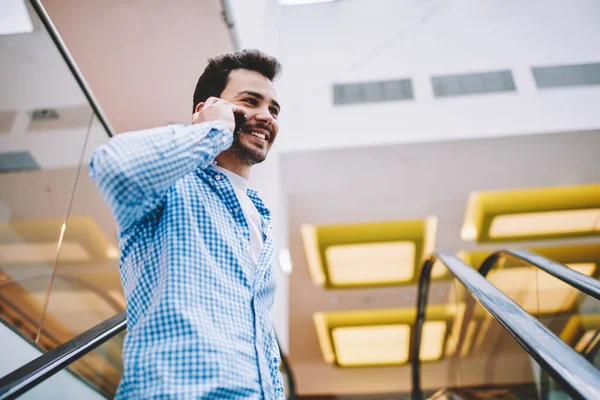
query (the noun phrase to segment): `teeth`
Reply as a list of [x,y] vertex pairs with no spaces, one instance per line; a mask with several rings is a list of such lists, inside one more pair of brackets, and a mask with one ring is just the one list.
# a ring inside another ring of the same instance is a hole
[[266,135],[259,133],[253,131],[252,133],[251,131],[251,135],[255,136],[264,140],[266,139]]

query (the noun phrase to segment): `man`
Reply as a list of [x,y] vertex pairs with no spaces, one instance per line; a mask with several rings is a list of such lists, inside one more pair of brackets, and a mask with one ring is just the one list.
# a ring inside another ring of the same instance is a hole
[[[121,255],[120,272],[127,303],[128,330],[123,351],[124,373],[116,396],[120,399],[284,399],[279,352],[270,316],[275,290],[275,278],[270,266],[275,251],[269,211],[247,182],[252,165],[263,161],[277,136],[279,107],[272,82],[281,70],[276,59],[254,49],[220,56],[210,60],[195,89],[192,124],[171,126],[117,135],[94,152],[90,165],[91,175],[111,209],[118,224]],[[246,115],[247,123],[239,136],[234,137],[235,122],[234,113]]]

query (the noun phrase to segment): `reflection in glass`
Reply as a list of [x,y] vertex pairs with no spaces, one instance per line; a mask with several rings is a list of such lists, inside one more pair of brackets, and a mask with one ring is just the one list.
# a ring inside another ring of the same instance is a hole
[[[0,248],[0,315],[34,340],[40,332],[49,287],[61,244],[66,258],[73,260],[83,257],[82,249],[74,242],[65,240],[63,236],[79,165],[86,141],[93,113],[86,98],[35,12],[25,1],[34,28],[32,32],[12,35],[0,35],[0,85],[3,89],[0,94]],[[52,347],[59,336],[48,333],[39,344]]]
[[[524,264],[517,260],[505,258],[500,260],[497,266],[488,273],[488,279],[514,301],[530,313],[535,316],[551,331],[593,363],[596,356],[598,342],[600,342],[600,301],[578,290],[540,269]],[[598,276],[598,247],[593,245],[581,245],[575,248],[576,252],[570,252],[568,246],[559,246],[540,250],[548,252],[555,250],[554,256],[565,262],[568,267],[583,274],[590,276]]]
[[[494,269],[488,273],[488,278],[493,284],[527,311],[538,315],[562,312],[572,309],[579,294],[579,290],[544,272],[530,266],[499,269]],[[569,265],[572,269],[589,276],[595,272],[596,265],[592,263],[581,263]]]
[[121,351],[125,333],[123,332],[73,363],[67,369],[63,370],[44,381],[23,396],[26,398],[33,399],[48,398],[66,398],[97,399],[114,398],[122,373],[122,367]]
[[[545,374],[539,366],[510,334],[466,291],[464,286],[456,279],[451,279],[446,289],[440,286],[441,282],[433,283],[430,289],[425,319],[429,319],[429,311],[432,306],[445,302],[449,307],[454,305],[456,317],[446,335],[445,349],[440,360],[421,364],[422,387],[426,392],[443,388],[436,394],[437,398],[450,398],[454,395],[464,398],[487,398],[491,396],[499,396],[493,398],[520,398],[539,399],[558,398],[565,399],[569,398],[563,390]],[[518,293],[530,294],[532,288],[528,286],[523,289],[519,283],[523,274],[530,274],[523,268],[512,268],[504,270],[499,270],[494,279],[499,288]],[[551,292],[556,291],[555,282],[548,278],[542,278],[538,283],[529,275],[522,279],[529,285],[535,285],[541,282],[541,286]],[[561,306],[572,301],[570,296],[562,296],[559,302]],[[593,334],[588,334],[585,339],[592,340]],[[439,268],[445,267],[439,262],[435,265]]]

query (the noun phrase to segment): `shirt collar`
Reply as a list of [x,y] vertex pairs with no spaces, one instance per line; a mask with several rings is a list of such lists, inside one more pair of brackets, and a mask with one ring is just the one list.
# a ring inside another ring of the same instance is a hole
[[245,192],[249,187],[249,182],[245,178],[230,171],[215,164],[210,167],[214,170],[226,176],[231,182],[235,186]]

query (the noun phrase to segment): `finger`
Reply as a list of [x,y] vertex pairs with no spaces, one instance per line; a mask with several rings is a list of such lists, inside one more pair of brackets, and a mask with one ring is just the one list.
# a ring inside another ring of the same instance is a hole
[[210,106],[215,104],[222,100],[216,97],[210,97],[205,101],[204,105],[206,106]]
[[231,104],[232,109],[234,113],[234,114],[238,114],[246,116],[246,111],[244,108],[237,106],[233,104]]

